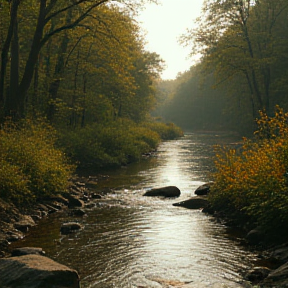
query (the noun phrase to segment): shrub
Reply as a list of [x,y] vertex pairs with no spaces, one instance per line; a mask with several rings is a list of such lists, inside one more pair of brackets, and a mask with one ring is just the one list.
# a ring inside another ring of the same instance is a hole
[[218,147],[216,149],[215,163],[216,171],[213,176],[214,180],[214,184],[211,192],[209,198],[213,206],[218,210],[225,209],[235,212],[243,213],[251,218],[253,221],[270,229],[277,227],[285,227],[288,220],[288,199],[287,184],[288,152],[288,113],[284,113],[282,109],[276,107],[275,117],[268,117],[266,113],[261,112],[260,117],[257,121],[258,128],[255,133],[256,137],[253,141],[244,138],[242,147],[238,150]]
[[142,154],[154,150],[160,142],[162,136],[166,139],[173,134],[172,131],[180,131],[180,129],[170,123],[169,125],[158,123],[143,123],[137,124],[131,120],[122,118],[108,123],[102,124],[94,123],[83,128],[79,128],[73,131],[60,131],[60,141],[62,146],[65,147],[67,154],[79,163],[79,167],[89,167],[98,168],[110,166],[117,166],[141,159]]
[[184,136],[183,135],[183,132],[180,127],[179,127],[172,123],[166,123],[168,124],[157,122],[147,122],[149,123],[144,123],[144,126],[157,133],[158,133],[162,140],[169,140]]
[[63,152],[55,147],[56,135],[54,130],[42,121],[40,121],[36,124],[27,120],[17,126],[7,121],[4,126],[0,131],[0,161],[1,165],[0,172],[0,197],[7,199],[19,204],[25,202],[30,202],[38,198],[57,193],[65,192],[67,188],[67,184],[73,168],[68,162]]
[[19,166],[12,164],[2,159],[0,161],[0,198],[12,201],[16,204],[20,205],[19,204],[24,202],[32,197],[31,192],[28,187],[29,185],[29,181],[26,175],[20,170]]

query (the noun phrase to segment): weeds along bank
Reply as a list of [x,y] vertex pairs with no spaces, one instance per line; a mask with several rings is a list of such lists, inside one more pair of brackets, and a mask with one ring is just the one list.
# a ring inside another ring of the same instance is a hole
[[264,235],[273,235],[274,242],[279,235],[280,240],[283,236],[288,235],[288,136],[288,114],[278,107],[276,108],[274,117],[269,117],[264,113],[260,113],[260,117],[257,121],[258,127],[253,140],[243,139],[243,145],[236,149],[230,149],[226,147],[216,147],[215,161],[216,171],[213,176],[214,182],[209,198],[212,205],[216,211],[222,211],[225,215],[248,228],[258,227],[262,230]]
[[154,123],[146,123],[136,124],[130,120],[120,119],[105,125],[101,124],[93,124],[80,129],[57,131],[43,120],[33,121],[26,120],[16,125],[8,121],[3,125],[0,131],[0,198],[22,207],[44,197],[65,192],[68,187],[68,182],[77,167],[88,167],[98,169],[109,166],[117,166],[139,160],[142,154],[154,150],[162,139],[172,139],[182,135],[181,129],[172,124]]

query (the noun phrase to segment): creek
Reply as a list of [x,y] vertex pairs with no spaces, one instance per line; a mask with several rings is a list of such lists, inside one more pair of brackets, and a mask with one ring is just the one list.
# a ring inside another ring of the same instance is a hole
[[[120,169],[103,172],[108,176],[99,181],[97,189],[109,191],[103,199],[97,200],[96,206],[87,210],[87,216],[76,218],[85,228],[77,232],[64,236],[60,234],[61,223],[76,219],[67,213],[55,213],[44,219],[22,240],[14,244],[18,247],[30,246],[41,247],[49,257],[78,271],[81,278],[81,287],[86,288],[118,288],[203,287],[246,287],[242,282],[244,273],[258,257],[240,244],[240,234],[230,231],[211,216],[205,214],[198,210],[191,210],[172,206],[172,203],[179,202],[193,196],[196,188],[210,180],[213,159],[213,144],[230,144],[236,139],[225,134],[218,136],[213,133],[191,134],[179,139],[163,142],[154,156]],[[165,199],[142,196],[147,189],[175,184],[181,191],[181,196],[176,199]]]

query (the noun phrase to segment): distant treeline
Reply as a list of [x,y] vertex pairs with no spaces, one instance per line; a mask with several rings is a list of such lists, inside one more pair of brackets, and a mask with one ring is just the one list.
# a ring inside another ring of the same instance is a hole
[[286,110],[288,106],[287,96],[288,92],[288,75],[287,71],[288,61],[288,6],[286,0],[274,1],[270,0],[254,1],[217,1],[207,0],[204,5],[202,17],[197,20],[198,28],[190,31],[182,36],[183,43],[191,46],[192,54],[200,53],[202,57],[199,63],[173,81],[165,81],[159,85],[159,92],[158,97],[161,101],[156,114],[166,119],[171,120],[186,129],[230,129],[245,133],[252,132],[255,127],[255,118],[259,117],[259,111],[266,111],[269,115],[273,115],[274,107],[278,104]]

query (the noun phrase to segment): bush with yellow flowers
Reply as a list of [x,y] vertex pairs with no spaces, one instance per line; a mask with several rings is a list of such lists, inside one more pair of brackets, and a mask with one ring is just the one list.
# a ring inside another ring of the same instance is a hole
[[287,187],[288,155],[288,113],[284,113],[283,109],[277,106],[273,117],[269,117],[266,113],[261,112],[260,117],[257,121],[258,128],[255,133],[255,137],[252,141],[244,138],[241,147],[234,149],[223,147],[216,147],[215,163],[216,171],[213,175],[214,183],[209,198],[212,205],[216,210],[224,210],[232,215],[244,216],[244,219],[248,219],[255,224],[264,226],[268,229],[285,229],[288,222],[288,191]]

